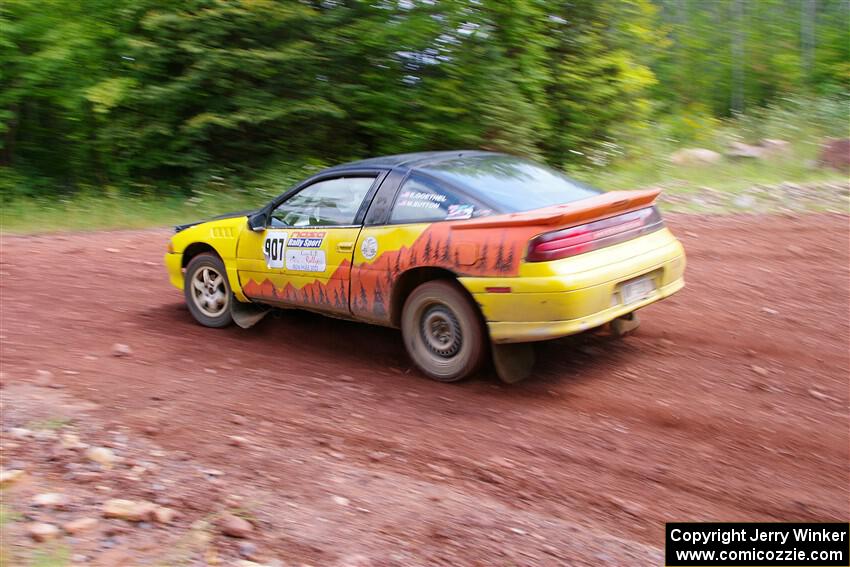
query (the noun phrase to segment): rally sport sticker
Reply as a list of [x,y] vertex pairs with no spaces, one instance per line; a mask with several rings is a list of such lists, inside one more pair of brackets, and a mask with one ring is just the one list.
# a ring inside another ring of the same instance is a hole
[[287,237],[287,232],[268,231],[263,243],[263,252],[266,262],[268,268],[284,268],[285,249]]
[[364,257],[369,260],[373,259],[377,255],[378,249],[378,244],[376,238],[370,236],[364,239],[361,244],[361,252]]

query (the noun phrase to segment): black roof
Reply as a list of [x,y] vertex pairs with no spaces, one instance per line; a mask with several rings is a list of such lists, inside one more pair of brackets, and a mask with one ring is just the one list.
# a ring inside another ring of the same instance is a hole
[[385,168],[389,169],[400,168],[412,169],[422,165],[435,163],[456,158],[483,155],[499,155],[495,153],[476,150],[453,150],[451,151],[434,151],[400,154],[366,159],[342,164],[325,169],[322,173],[327,173],[349,169],[368,168]]

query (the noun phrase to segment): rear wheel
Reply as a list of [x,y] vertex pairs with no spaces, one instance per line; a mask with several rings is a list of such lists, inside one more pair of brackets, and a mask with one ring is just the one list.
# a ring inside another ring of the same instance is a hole
[[406,300],[402,312],[401,325],[405,346],[411,358],[424,373],[433,379],[445,382],[457,381],[470,375],[480,368],[486,352],[486,335],[481,318],[476,308],[459,287],[453,282],[439,280],[425,283],[416,288]]
[[217,328],[229,325],[233,321],[229,306],[232,300],[231,291],[227,280],[225,267],[221,259],[211,253],[204,253],[196,256],[189,262],[185,273],[184,294],[187,306],[195,319],[204,326]]

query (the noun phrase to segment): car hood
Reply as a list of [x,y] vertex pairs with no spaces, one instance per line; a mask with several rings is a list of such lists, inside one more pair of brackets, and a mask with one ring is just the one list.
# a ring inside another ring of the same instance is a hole
[[193,226],[207,222],[240,217],[247,217],[257,212],[254,208],[251,210],[246,210],[227,213],[196,221],[175,226],[175,232],[178,233]]

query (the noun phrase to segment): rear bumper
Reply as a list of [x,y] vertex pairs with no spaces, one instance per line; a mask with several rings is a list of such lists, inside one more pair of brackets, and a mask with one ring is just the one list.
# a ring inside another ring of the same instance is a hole
[[[460,278],[481,308],[493,342],[502,343],[541,341],[573,334],[596,327],[667,297],[684,287],[685,256],[681,244],[665,229],[628,242],[575,257],[548,263],[526,264],[527,272],[511,278]],[[622,284],[639,277],[650,277],[655,285],[655,291],[643,299],[626,304],[621,293]],[[510,293],[489,292],[494,288],[511,289]]]
[[[619,304],[583,317],[573,319],[550,321],[507,321],[487,322],[492,342],[497,343],[528,342],[547,340],[574,334],[600,326],[618,317],[625,315],[671,295],[684,287],[684,279],[680,278],[657,290],[654,295],[639,302],[627,305]],[[610,299],[608,293],[595,290],[591,293],[601,293]]]
[[184,279],[182,267],[182,261],[183,255],[180,253],[167,253],[164,258],[164,262],[169,276],[169,281],[173,286],[182,291],[184,287]]

